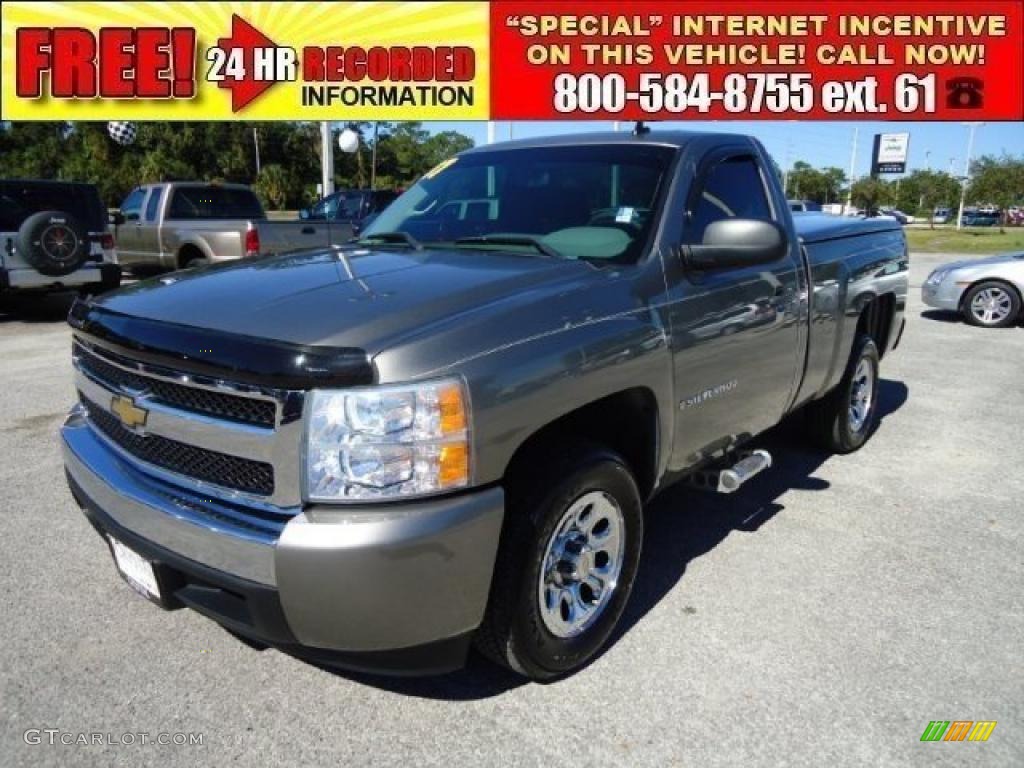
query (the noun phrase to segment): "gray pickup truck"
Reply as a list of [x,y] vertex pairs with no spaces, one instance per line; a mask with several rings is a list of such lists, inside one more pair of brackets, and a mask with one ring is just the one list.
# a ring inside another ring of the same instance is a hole
[[353,238],[352,223],[345,221],[269,221],[261,204],[251,189],[245,185],[198,182],[172,182],[143,185],[135,189],[125,198],[115,219],[119,264],[132,271],[177,269],[216,262],[340,244]]
[[860,449],[876,426],[880,362],[900,341],[907,295],[908,250],[898,223],[801,214],[796,225],[762,145],[742,136],[668,132],[571,136],[487,146],[463,153],[427,173],[348,247],[224,264],[147,281],[72,307],[76,403],[62,429],[64,459],[73,496],[106,542],[129,585],[164,607],[190,606],[247,639],[343,667],[390,672],[436,672],[460,667],[472,642],[494,661],[535,679],[577,671],[607,642],[630,595],[641,552],[646,501],[684,477],[712,492],[731,492],[772,463],[751,439],[800,409],[819,444],[838,454]]

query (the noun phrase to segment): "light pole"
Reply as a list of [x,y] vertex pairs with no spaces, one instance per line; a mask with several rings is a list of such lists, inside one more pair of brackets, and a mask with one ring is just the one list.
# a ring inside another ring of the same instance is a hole
[[376,120],[373,126],[373,143],[371,159],[371,179],[370,186],[371,190],[375,190],[376,181],[377,159],[378,128],[379,124]]
[[854,130],[851,154],[849,182],[849,187],[846,204],[842,213],[846,216],[852,208],[852,193],[855,177],[855,167],[859,128],[855,126]]
[[321,198],[324,198],[333,193],[334,189],[333,179],[334,161],[334,150],[332,140],[332,134],[330,122],[324,121],[320,123],[321,135],[321,159],[322,169]]
[[969,134],[965,164],[964,174],[961,183],[961,192],[958,216],[957,221],[957,230],[961,230],[965,203],[966,192],[970,177],[970,167],[976,128],[985,124],[982,122],[971,122],[963,124],[969,128]]

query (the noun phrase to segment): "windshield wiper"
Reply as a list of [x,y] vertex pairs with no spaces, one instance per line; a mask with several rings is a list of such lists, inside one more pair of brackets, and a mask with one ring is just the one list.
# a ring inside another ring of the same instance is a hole
[[544,255],[553,258],[562,258],[562,254],[538,238],[527,235],[482,235],[458,238],[454,241],[456,245],[471,244],[514,245],[531,246]]
[[376,240],[392,244],[405,244],[416,250],[423,250],[423,245],[410,234],[402,231],[389,231],[370,234],[365,236],[357,241],[358,244],[367,244],[371,241]]

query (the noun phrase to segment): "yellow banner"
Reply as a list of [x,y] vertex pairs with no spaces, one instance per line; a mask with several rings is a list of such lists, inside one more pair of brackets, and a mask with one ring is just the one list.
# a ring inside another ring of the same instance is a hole
[[399,120],[446,120],[487,119],[490,104],[488,3],[482,2],[6,2],[2,3],[2,38],[3,54],[0,108],[4,120]]

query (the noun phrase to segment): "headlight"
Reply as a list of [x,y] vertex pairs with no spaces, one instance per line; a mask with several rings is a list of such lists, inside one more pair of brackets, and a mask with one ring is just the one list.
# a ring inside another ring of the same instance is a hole
[[339,390],[312,390],[307,397],[305,471],[307,501],[358,501],[423,496],[466,486],[470,480],[469,453],[469,423],[466,394],[461,379],[447,379],[414,384]]
[[926,282],[927,284],[936,285],[942,282],[950,270],[938,269],[929,276]]

